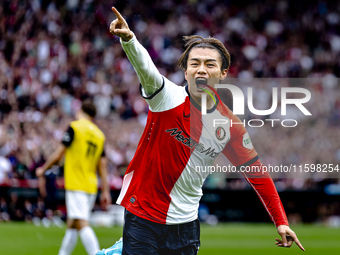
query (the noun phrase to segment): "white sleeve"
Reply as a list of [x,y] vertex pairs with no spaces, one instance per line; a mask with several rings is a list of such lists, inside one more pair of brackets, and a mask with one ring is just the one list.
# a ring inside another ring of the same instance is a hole
[[149,96],[146,95],[142,86],[140,86],[140,92],[142,96],[146,101],[149,105],[150,110],[154,112],[161,112],[166,111],[172,109],[176,107],[184,102],[188,92],[185,91],[185,87],[178,86],[166,78],[162,76],[162,81],[163,81],[162,85],[156,92]]
[[138,41],[134,35],[132,36],[134,37],[127,42],[120,40],[122,47],[135,70],[146,94],[146,95],[150,96],[156,92],[157,90],[161,88],[163,84],[163,80],[161,75],[151,59],[147,51]]

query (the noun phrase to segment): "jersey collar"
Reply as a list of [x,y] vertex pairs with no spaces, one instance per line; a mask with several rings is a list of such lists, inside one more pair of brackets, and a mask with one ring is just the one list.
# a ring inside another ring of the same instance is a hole
[[[195,107],[196,108],[201,111],[201,107],[200,105],[196,103],[196,101],[191,98],[188,88],[188,84],[185,88],[186,91],[190,100],[190,101]],[[214,112],[217,107],[217,106],[219,103],[219,99],[216,97],[215,96],[216,102],[218,104],[214,104],[214,105],[211,109],[207,109],[207,113],[211,113]]]

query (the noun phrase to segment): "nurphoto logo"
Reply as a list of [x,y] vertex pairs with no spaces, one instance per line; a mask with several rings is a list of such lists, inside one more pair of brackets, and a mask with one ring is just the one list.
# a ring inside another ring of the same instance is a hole
[[[281,87],[281,96],[280,100],[281,104],[281,116],[287,116],[287,105],[294,105],[306,116],[310,116],[312,115],[308,109],[303,105],[311,100],[311,95],[310,91],[304,88],[296,87]],[[215,89],[227,89],[231,92],[233,100],[233,113],[236,115],[245,115],[245,98],[242,90],[238,87],[234,85],[228,84],[215,84]],[[262,116],[267,116],[273,114],[277,110],[278,104],[278,88],[273,86],[272,91],[272,104],[269,109],[263,110],[255,109],[253,101],[253,88],[248,86],[247,91],[247,105],[250,112],[255,115]],[[251,119],[247,121],[248,126],[253,127],[262,127],[266,122],[270,122],[272,127],[274,127],[276,122],[280,122],[283,127],[293,127],[297,126],[298,122],[296,119],[282,119],[284,120],[276,119]],[[207,115],[207,94],[212,97],[215,103],[215,99],[211,93],[203,93],[201,97],[201,109],[202,115]],[[214,127],[222,125],[228,124],[229,121],[225,119],[214,119],[213,121]],[[305,97],[301,98],[287,98],[288,93],[293,94],[291,93],[302,95]],[[242,124],[246,127],[246,121],[245,119],[241,122],[235,122],[233,123],[230,119],[230,125]]]

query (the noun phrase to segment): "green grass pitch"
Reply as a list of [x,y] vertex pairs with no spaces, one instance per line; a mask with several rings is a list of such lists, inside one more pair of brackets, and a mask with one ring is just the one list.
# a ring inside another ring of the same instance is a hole
[[[215,255],[230,254],[234,255],[243,254],[259,254],[263,255],[270,254],[287,254],[291,255],[304,253],[294,244],[292,248],[279,248],[274,245],[275,239],[278,235],[274,226],[270,224],[254,224],[235,223],[231,224],[221,224],[214,227],[210,226],[202,225],[201,230],[201,246],[199,254],[204,255]],[[0,223],[0,255],[16,254],[25,255],[49,255],[57,254],[65,229],[54,227],[49,228],[37,227],[31,224],[23,223]],[[340,229],[327,228],[322,226],[310,225],[293,225],[292,228],[297,234],[308,254],[324,254],[331,255],[340,254]],[[121,237],[122,231],[122,227],[114,227],[112,228],[94,228],[99,240],[101,246],[106,248],[110,246]],[[78,243],[73,255],[87,254],[81,244],[79,239]]]

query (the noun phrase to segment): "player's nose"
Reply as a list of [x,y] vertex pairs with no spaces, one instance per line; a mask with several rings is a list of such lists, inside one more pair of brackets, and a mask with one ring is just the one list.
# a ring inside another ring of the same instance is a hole
[[197,70],[197,74],[206,74],[207,72],[204,65],[202,63]]

